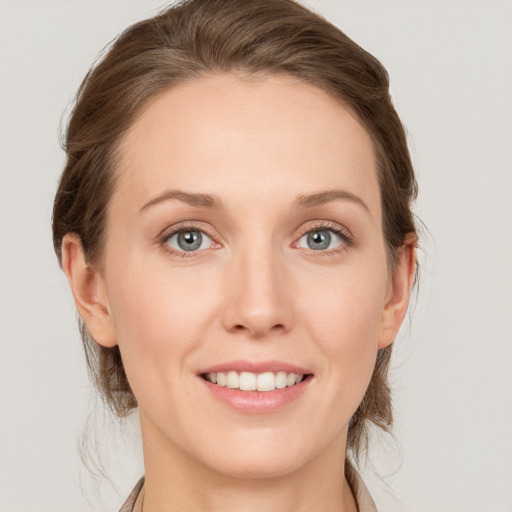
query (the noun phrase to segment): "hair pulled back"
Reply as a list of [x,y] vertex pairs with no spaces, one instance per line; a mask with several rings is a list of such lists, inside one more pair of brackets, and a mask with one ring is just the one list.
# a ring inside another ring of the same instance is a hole
[[[75,233],[81,240],[88,264],[100,268],[107,221],[107,207],[116,185],[116,153],[121,139],[150,98],[176,85],[214,72],[234,72],[249,76],[253,74],[286,74],[318,87],[340,100],[354,112],[372,137],[377,162],[383,212],[383,229],[391,270],[406,234],[416,232],[410,205],[416,196],[416,184],[403,127],[391,101],[387,71],[379,62],[333,25],[292,0],[188,0],[170,7],[153,17],[135,24],[121,34],[102,58],[88,73],[80,86],[65,137],[66,163],[55,198],[53,214],[53,237],[55,250],[60,263],[62,238],[68,233]],[[128,383],[118,347],[106,348],[95,343],[81,318],[79,324],[90,374],[106,403],[121,417],[127,414],[138,405]],[[388,431],[392,423],[391,396],[387,378],[391,352],[391,346],[379,351],[370,385],[349,426],[348,448],[356,458],[367,445],[370,423]]]

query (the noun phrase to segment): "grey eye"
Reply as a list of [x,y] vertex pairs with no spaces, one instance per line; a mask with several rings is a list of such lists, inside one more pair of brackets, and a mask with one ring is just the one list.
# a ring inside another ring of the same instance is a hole
[[307,234],[307,241],[308,247],[314,250],[323,250],[328,248],[330,244],[331,238],[330,234],[326,229],[321,231],[314,231]]
[[304,234],[299,241],[299,246],[317,251],[321,251],[338,247],[343,241],[341,235],[330,229],[317,229]]
[[198,230],[186,230],[184,231],[180,231],[169,237],[167,244],[172,248],[176,250],[190,252],[205,249],[211,246],[212,241],[210,237],[204,233]]
[[179,233],[177,238],[177,242],[180,248],[186,251],[190,251],[197,250],[201,246],[202,240],[202,236],[200,232],[196,231],[188,231]]

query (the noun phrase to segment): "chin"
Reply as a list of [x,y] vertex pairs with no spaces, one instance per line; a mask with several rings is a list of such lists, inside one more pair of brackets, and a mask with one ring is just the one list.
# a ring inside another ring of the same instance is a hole
[[246,479],[272,479],[284,477],[295,472],[304,465],[304,461],[297,457],[289,456],[285,457],[277,456],[274,454],[268,454],[268,456],[262,456],[249,458],[243,457],[233,457],[232,459],[221,464],[217,464],[211,469],[220,474],[231,478]]
[[292,474],[308,464],[317,455],[314,451],[314,447],[309,446],[299,439],[294,442],[289,438],[278,436],[269,438],[253,436],[252,442],[232,442],[223,449],[219,447],[214,451],[209,450],[202,462],[217,473],[226,476],[245,479],[269,479],[282,477]]

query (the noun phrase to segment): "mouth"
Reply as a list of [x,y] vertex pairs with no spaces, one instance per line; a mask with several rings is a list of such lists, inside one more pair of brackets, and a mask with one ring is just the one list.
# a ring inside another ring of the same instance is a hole
[[199,376],[206,381],[217,386],[249,392],[251,391],[268,392],[278,389],[283,389],[295,386],[300,383],[312,377],[312,374],[303,374],[291,372],[281,371],[274,372],[268,371],[261,373],[255,373],[247,371],[238,372],[234,370],[203,373]]

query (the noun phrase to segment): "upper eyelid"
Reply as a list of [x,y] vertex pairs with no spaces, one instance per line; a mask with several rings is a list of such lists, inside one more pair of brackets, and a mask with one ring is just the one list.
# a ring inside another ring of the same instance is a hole
[[162,230],[157,239],[164,241],[181,232],[189,230],[190,231],[199,231],[205,234],[213,240],[217,241],[215,236],[210,229],[206,228],[201,222],[197,223],[197,221],[185,221],[176,225],[169,226]]
[[304,226],[300,231],[301,237],[305,234],[312,231],[324,229],[331,230],[336,232],[340,232],[348,238],[352,238],[353,236],[350,230],[344,226],[338,223],[330,221],[323,221],[320,220],[316,221],[312,221],[312,225]]

